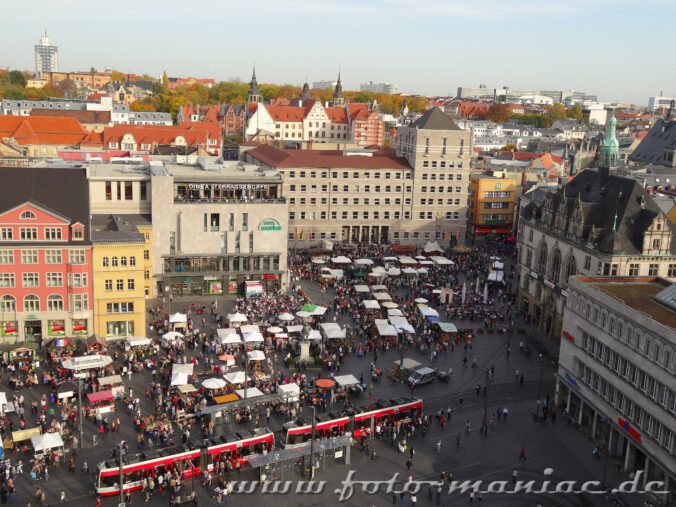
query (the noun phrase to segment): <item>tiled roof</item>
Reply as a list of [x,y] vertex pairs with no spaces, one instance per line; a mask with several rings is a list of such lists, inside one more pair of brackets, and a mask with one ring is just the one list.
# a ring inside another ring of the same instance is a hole
[[630,161],[638,162],[664,164],[663,158],[665,150],[676,150],[676,120],[670,121],[671,120],[659,119],[653,126],[629,157]]
[[381,169],[411,169],[405,158],[396,157],[394,150],[385,150],[375,153],[371,156],[345,156],[341,151],[331,150],[282,150],[269,145],[263,145],[247,152],[250,156],[268,166],[275,168],[328,168]]
[[337,107],[326,107],[325,109],[328,116],[332,123],[338,123],[347,124],[348,122],[347,110],[345,108]]
[[103,147],[103,132],[96,132],[92,131],[87,134],[87,136],[81,141],[80,146],[99,147]]
[[111,115],[110,111],[71,110],[64,110],[42,109],[36,108],[31,110],[30,116],[39,116],[66,117],[75,118],[82,123],[87,123],[108,124],[111,120]]
[[267,105],[266,108],[271,117],[276,121],[287,122],[302,122],[305,116],[305,110],[303,107],[287,106],[279,106]]
[[131,134],[137,143],[164,145],[173,144],[177,136],[184,136],[188,145],[197,144],[205,144],[208,139],[219,139],[220,135],[219,130],[219,125],[216,123],[194,122],[184,122],[177,126],[151,125],[117,125],[105,128],[103,135],[104,147],[109,145],[110,141],[120,143],[125,134]]
[[0,138],[14,138],[18,144],[23,145],[35,144],[58,145],[77,145],[87,135],[87,131],[82,126],[76,118],[37,116],[24,117],[8,115],[2,115],[0,119]]
[[413,128],[431,130],[461,130],[440,108],[435,107],[430,109],[425,113],[410,126]]

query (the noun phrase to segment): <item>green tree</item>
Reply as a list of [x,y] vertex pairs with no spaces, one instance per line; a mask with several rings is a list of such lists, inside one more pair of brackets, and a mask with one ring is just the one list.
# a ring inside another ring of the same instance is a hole
[[373,96],[371,94],[364,92],[359,92],[352,97],[352,101],[354,102],[365,103],[371,102],[373,100]]
[[24,73],[18,70],[13,70],[9,72],[9,81],[11,84],[19,86],[25,88],[27,81]]
[[111,80],[114,82],[118,83],[126,81],[126,75],[123,73],[117,70],[113,70],[111,73]]
[[156,107],[152,102],[147,99],[140,101],[136,101],[130,104],[130,111],[143,111],[152,112],[156,111]]
[[90,73],[94,74],[98,72],[97,71],[96,68],[92,66],[91,68],[90,66]]
[[549,119],[550,125],[554,122],[559,120],[563,120],[567,118],[567,112],[566,107],[559,103],[557,103],[550,106],[546,106],[546,111],[545,116]]
[[162,76],[161,81],[163,90],[166,92],[169,91],[169,79],[166,70],[164,70]]
[[486,118],[497,123],[504,123],[508,121],[511,115],[511,110],[507,104],[499,103],[495,103],[488,109]]
[[568,118],[574,119],[578,121],[582,121],[583,119],[583,113],[582,108],[580,104],[576,104],[570,108],[568,108],[566,112]]

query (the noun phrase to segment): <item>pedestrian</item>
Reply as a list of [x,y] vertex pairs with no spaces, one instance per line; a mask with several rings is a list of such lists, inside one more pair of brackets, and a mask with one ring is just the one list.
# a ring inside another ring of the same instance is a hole
[[519,369],[516,369],[515,374],[515,382],[518,382],[520,377],[520,373]]
[[516,484],[518,472],[516,469],[513,469],[512,474],[512,482]]
[[440,505],[441,500],[442,486],[440,485],[437,486],[436,495],[436,505]]
[[506,423],[507,419],[507,418],[509,411],[507,407],[504,407],[502,412],[503,418]]
[[526,453],[525,447],[522,446],[519,455],[519,461],[520,461],[527,462]]
[[439,440],[436,445],[436,450],[437,454],[440,454],[441,448],[441,444],[442,444],[441,440]]
[[408,472],[410,472],[412,465],[413,464],[411,459],[408,459],[406,462],[407,473]]
[[469,418],[466,423],[466,432],[468,435],[471,430],[471,424]]
[[417,502],[417,498],[415,494],[412,494],[411,501],[411,505],[414,507],[416,506]]
[[66,495],[65,491],[61,491],[60,495],[60,499],[59,501],[61,505],[64,505],[66,502]]
[[409,456],[411,461],[412,461],[415,454],[415,451],[413,446],[411,445],[410,449],[409,450]]

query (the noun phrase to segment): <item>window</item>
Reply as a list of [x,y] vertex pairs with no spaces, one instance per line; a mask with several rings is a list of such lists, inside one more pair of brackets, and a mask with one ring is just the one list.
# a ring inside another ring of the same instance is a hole
[[108,201],[112,200],[112,184],[110,181],[106,181],[105,184],[105,200]]
[[0,252],[0,264],[13,264],[14,262],[14,252],[11,250],[3,250],[1,251]]
[[112,280],[110,279],[106,279],[104,284],[105,286],[105,291],[109,292],[112,291]]
[[134,279],[128,279],[127,282],[127,289],[130,290],[134,290],[135,288],[135,283]]
[[150,274],[149,270],[145,270],[144,273],[144,278],[145,280],[149,280],[150,278]]
[[115,256],[113,256],[112,259],[112,265],[113,267],[117,267],[118,265],[118,258]]
[[249,223],[248,213],[243,213],[242,216],[242,231],[248,231],[248,221]]
[[136,261],[135,256],[131,256],[129,259],[129,265],[132,266],[136,266]]
[[213,232],[218,232],[220,229],[220,214],[218,213],[211,213],[210,216],[210,230]]
[[71,310],[75,312],[86,311],[88,310],[88,294],[75,294],[70,297],[71,299]]
[[144,200],[143,201],[147,200],[147,182],[143,181],[141,182],[140,183],[140,200]]
[[125,181],[124,184],[124,200],[132,200],[133,196],[132,186],[132,182],[130,181]]
[[149,260],[149,250],[144,250],[143,255],[144,260]]
[[22,258],[22,264],[37,264],[38,262],[38,251],[36,250],[22,250],[21,254]]
[[37,228],[33,227],[21,227],[20,230],[20,239],[26,241],[37,240]]
[[[13,296],[8,295],[4,295],[0,300],[0,312],[12,312],[16,311],[16,301]],[[1,283],[1,277],[0,280],[0,286],[2,286]]]
[[75,240],[82,240],[83,238],[83,231],[82,227],[76,226],[78,227],[73,227],[72,233],[74,241]]
[[5,240],[13,240],[13,229],[9,227],[3,227],[1,228],[0,229],[0,239]]
[[35,312],[40,311],[40,306],[38,297],[34,295],[27,295],[24,299],[23,308],[24,312]]
[[659,264],[649,264],[648,275],[649,276],[658,276],[659,266]]
[[86,257],[85,252],[85,250],[70,250],[69,253],[69,263],[72,264],[85,264]]
[[63,274],[55,272],[50,274],[49,271],[46,275],[46,283],[47,287],[63,287]]
[[45,240],[61,240],[62,238],[62,232],[61,228],[53,227],[49,227],[45,228]]
[[36,219],[36,215],[33,212],[29,211],[25,211],[21,213],[20,218],[20,219],[24,220],[25,219]]
[[653,239],[652,244],[652,249],[656,249],[658,250],[660,249],[661,241],[660,239]]
[[13,273],[0,273],[0,287],[5,288],[11,288],[15,287],[15,274]]
[[54,294],[49,296],[47,301],[48,311],[64,311],[64,303],[62,297]]
[[127,258],[126,256],[122,256],[120,259],[120,265],[126,267],[127,265]]
[[584,264],[584,268],[585,270],[589,270],[591,265],[591,256],[587,255],[588,256],[585,256]]
[[630,265],[629,263],[629,268],[628,272],[629,276],[638,276],[639,272],[639,264],[635,263],[631,263]]
[[120,290],[124,290],[124,280],[122,279],[117,279],[116,284],[116,289],[122,291]]

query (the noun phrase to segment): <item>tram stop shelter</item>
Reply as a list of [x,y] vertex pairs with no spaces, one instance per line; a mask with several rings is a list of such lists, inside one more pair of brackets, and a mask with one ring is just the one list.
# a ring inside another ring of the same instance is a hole
[[350,434],[334,437],[315,439],[313,443],[307,442],[300,446],[295,448],[275,450],[266,454],[256,454],[248,457],[248,462],[254,471],[254,477],[261,481],[270,481],[283,480],[286,474],[292,473],[303,475],[310,474],[311,464],[314,458],[314,470],[328,470],[337,466],[350,464],[350,451],[354,441]]

